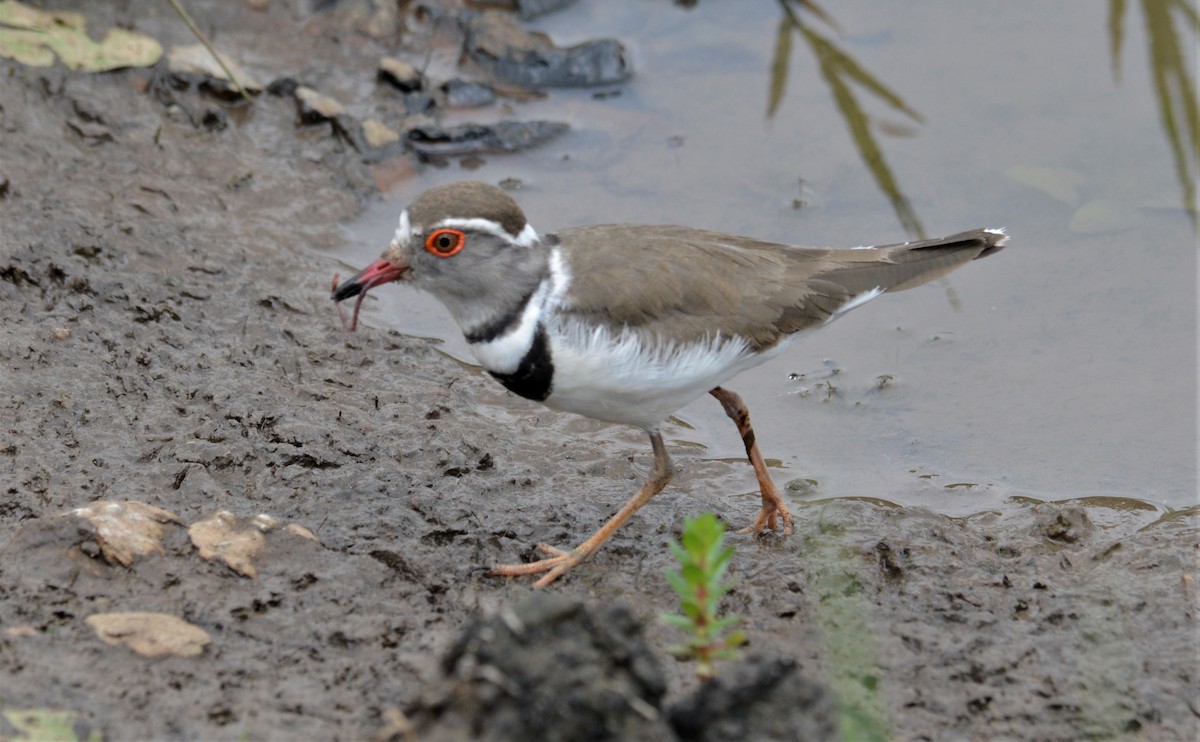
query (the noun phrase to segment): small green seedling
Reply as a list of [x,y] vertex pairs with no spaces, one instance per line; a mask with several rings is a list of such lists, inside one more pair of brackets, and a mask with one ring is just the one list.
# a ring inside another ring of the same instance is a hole
[[670,648],[675,655],[697,660],[696,676],[705,682],[715,677],[714,660],[735,656],[734,650],[745,642],[745,634],[738,630],[728,631],[742,619],[738,614],[718,619],[717,614],[722,597],[731,589],[723,580],[734,549],[725,545],[725,526],[712,513],[705,513],[694,519],[685,520],[681,543],[670,542],[671,552],[679,564],[678,571],[667,571],[666,578],[680,598],[682,613],[662,615],[668,624],[690,632],[692,637],[689,643]]

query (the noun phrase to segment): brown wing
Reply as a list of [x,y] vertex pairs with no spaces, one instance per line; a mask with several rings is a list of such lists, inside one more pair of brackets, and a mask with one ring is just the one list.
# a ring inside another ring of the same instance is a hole
[[569,255],[572,279],[562,310],[607,325],[616,332],[625,326],[655,336],[695,342],[716,335],[745,337],[755,349],[768,349],[788,334],[822,324],[854,297],[878,287],[886,291],[902,290],[935,279],[976,258],[995,252],[1003,245],[1003,233],[978,229],[939,239],[865,249],[827,249],[792,247],[731,235],[676,226],[600,225],[564,230],[557,235],[563,250]]

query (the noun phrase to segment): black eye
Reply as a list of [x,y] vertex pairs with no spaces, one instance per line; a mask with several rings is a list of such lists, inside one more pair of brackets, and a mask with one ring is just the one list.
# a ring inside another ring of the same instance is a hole
[[425,243],[426,250],[439,257],[449,257],[458,253],[465,244],[465,234],[461,231],[450,229],[441,229],[435,231],[428,236]]

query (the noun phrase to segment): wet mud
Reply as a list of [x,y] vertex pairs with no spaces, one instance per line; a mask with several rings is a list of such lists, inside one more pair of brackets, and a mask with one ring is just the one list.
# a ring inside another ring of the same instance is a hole
[[[38,713],[63,712],[79,738],[329,739],[402,738],[683,739],[791,738],[836,729],[847,737],[1065,739],[1084,737],[1195,738],[1200,722],[1196,654],[1196,511],[1160,516],[1107,503],[1018,503],[1007,513],[958,518],[853,499],[795,504],[796,532],[790,539],[736,537],[727,610],[741,614],[750,645],[704,688],[666,649],[682,639],[657,617],[676,608],[663,574],[683,517],[710,509],[737,528],[754,517],[757,495],[719,491],[712,480],[739,463],[696,461],[676,450],[681,473],[600,552],[542,595],[526,581],[488,576],[485,566],[531,558],[534,543],[578,544],[618,507],[649,470],[650,449],[547,426],[554,413],[533,408],[422,340],[364,327],[346,334],[327,297],[339,225],[375,197],[381,171],[327,128],[297,127],[293,101],[263,94],[250,110],[226,109],[227,126],[206,127],[153,96],[145,71],[92,75],[30,69],[0,59],[0,285],[4,496],[0,509],[0,737],[15,735]],[[259,55],[372,63],[380,51],[372,40],[341,44],[337,23],[309,19],[302,36],[272,32],[296,22],[282,6],[261,14],[240,4],[194,3],[216,29],[262,36]],[[152,656],[103,640],[88,618],[116,612],[148,612],[180,618],[208,636],[198,651]],[[111,523],[73,512],[97,500],[142,503],[162,510],[123,561]],[[222,512],[250,551],[203,550],[195,526]],[[522,410],[516,426],[478,410],[489,405]],[[421,177],[406,154],[385,172]]]

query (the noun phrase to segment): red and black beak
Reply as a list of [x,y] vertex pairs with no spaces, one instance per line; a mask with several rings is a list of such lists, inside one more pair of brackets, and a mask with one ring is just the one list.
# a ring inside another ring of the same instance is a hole
[[[385,259],[379,259],[355,275],[339,285],[337,273],[334,277],[331,299],[338,304],[339,315],[345,328],[350,331],[356,330],[358,316],[363,300],[370,288],[400,279],[407,272],[407,266],[398,266]],[[352,317],[348,320],[342,312],[340,301],[358,296],[354,306]]]

